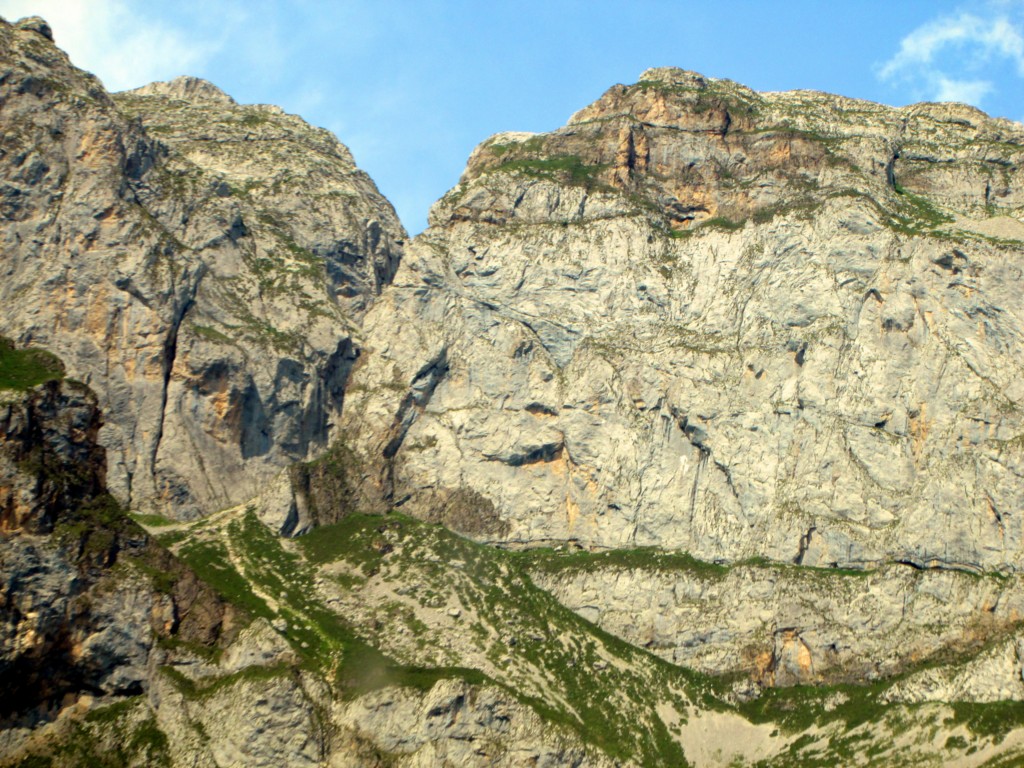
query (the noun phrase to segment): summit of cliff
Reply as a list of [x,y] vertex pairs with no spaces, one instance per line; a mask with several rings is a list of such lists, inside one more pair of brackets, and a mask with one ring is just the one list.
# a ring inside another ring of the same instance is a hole
[[[906,193],[923,196],[948,214],[954,211],[982,219],[1017,209],[1022,205],[1015,174],[1024,138],[1024,127],[1008,120],[989,117],[975,108],[957,104],[919,104],[898,108],[811,91],[759,93],[738,84],[671,67],[646,70],[636,84],[612,86],[601,98],[574,114],[565,127],[542,135],[501,135],[485,142],[473,153],[461,183],[446,199],[454,204],[435,212],[435,224],[445,215],[472,216],[478,198],[462,194],[479,175],[497,173],[555,179],[571,186],[590,188],[592,215],[603,216],[644,210],[672,232],[682,232],[707,221],[741,222],[755,215],[764,220],[788,209],[815,206],[834,196],[863,196],[883,206],[893,216],[917,219],[929,217],[909,203]],[[483,216],[507,215],[500,211],[479,212]]]
[[133,96],[161,96],[191,103],[205,103],[227,105],[232,106],[236,104],[234,99],[218,87],[206,80],[191,76],[180,76],[169,81],[157,81],[123,93]]

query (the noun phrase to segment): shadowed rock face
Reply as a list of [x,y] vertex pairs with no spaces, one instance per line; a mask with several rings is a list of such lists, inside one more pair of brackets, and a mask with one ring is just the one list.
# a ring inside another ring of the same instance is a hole
[[480,536],[512,543],[574,540],[594,548],[651,545],[684,549],[704,559],[729,561],[756,555],[806,565],[870,565],[888,561],[1016,570],[1024,542],[1021,435],[1024,224],[1024,128],[960,105],[919,105],[898,109],[810,92],[765,94],[677,69],[648,70],[633,86],[616,86],[553,133],[496,135],[473,152],[462,181],[433,208],[430,228],[411,246],[397,275],[365,320],[369,352],[348,385],[347,435],[366,466],[386,465],[363,479],[364,498],[429,515],[469,492],[497,522]]
[[[13,725],[31,725],[48,719],[81,696],[138,695],[150,685],[150,661],[157,635],[209,646],[229,633],[233,611],[167,552],[151,543],[143,530],[129,520],[104,489],[105,451],[96,441],[101,421],[95,395],[80,383],[52,382],[25,393],[0,390],[0,684],[5,692],[0,705],[0,732]],[[152,574],[160,574],[160,589],[150,582]]]
[[0,161],[0,210],[3,214],[0,295],[0,333],[50,348],[66,361],[69,374],[94,388],[106,415],[99,439],[108,452],[110,490],[133,507],[187,519],[249,498],[290,463],[310,457],[327,444],[341,409],[345,381],[359,350],[352,336],[367,308],[396,270],[405,234],[392,209],[334,136],[272,106],[239,106],[218,88],[194,78],[182,78],[111,97],[94,77],[74,68],[37,22],[10,25],[0,23],[0,120],[4,124]]

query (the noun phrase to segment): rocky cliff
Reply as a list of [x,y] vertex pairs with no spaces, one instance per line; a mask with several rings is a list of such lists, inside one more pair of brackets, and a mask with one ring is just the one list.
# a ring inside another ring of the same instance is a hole
[[44,21],[0,25],[0,119],[4,126],[0,159],[5,262],[0,297],[0,331],[20,342],[35,342],[60,355],[72,376],[93,387],[107,416],[99,438],[108,453],[110,491],[130,507],[189,519],[250,498],[292,462],[309,458],[327,444],[341,410],[345,381],[358,352],[357,329],[363,313],[395,271],[405,235],[391,208],[333,135],[269,106],[241,106],[210,84],[189,77],[110,97],[94,77],[73,67],[54,43]]
[[193,643],[198,647],[212,647],[232,634],[236,612],[165,550],[153,544],[141,527],[129,520],[106,490],[104,450],[96,440],[102,422],[94,394],[79,383],[53,381],[25,392],[0,387],[0,675],[5,692],[0,713],[4,727],[0,753],[20,743],[28,729],[71,711],[87,709],[92,699],[140,694],[148,685],[151,660],[163,643]]
[[113,96],[66,60],[42,19],[0,24],[0,168],[3,208],[0,336],[0,688],[0,766],[572,766],[1012,765],[1024,760],[1021,390],[1024,128],[956,104],[890,108],[812,92],[766,94],[678,69],[649,70],[632,86],[616,86],[551,134],[498,134],[475,150],[460,183],[433,207],[430,228],[409,245],[390,207],[334,137],[272,107],[239,105],[212,84],[186,77]]
[[685,550],[704,560],[731,562],[754,556],[805,565],[865,568],[891,562],[1013,572],[1022,565],[1021,403],[1024,128],[960,105],[919,105],[897,109],[815,93],[762,94],[678,69],[646,71],[633,86],[616,86],[554,133],[497,135],[476,149],[459,185],[433,207],[430,227],[410,248],[391,287],[365,319],[371,354],[351,380],[348,431],[368,467],[364,494],[428,517],[471,498],[477,511],[463,531],[504,543],[573,542],[593,548],[652,546]]
[[[517,690],[493,682],[509,674],[495,668],[493,677],[435,659],[429,667],[406,666],[358,639],[347,622],[360,611],[339,612],[327,580],[316,570],[356,567],[332,552],[335,540],[320,538],[304,559],[286,549],[245,506],[186,527],[151,515],[138,516],[156,535],[140,527],[105,489],[106,454],[98,439],[103,420],[94,394],[81,383],[60,380],[60,362],[35,350],[19,350],[0,341],[0,583],[0,766],[20,766],[222,766],[460,764],[605,766],[612,763],[570,727],[539,716]],[[379,556],[378,518],[368,518],[358,529],[345,531],[343,553],[361,559]],[[545,595],[563,622],[579,621]]]

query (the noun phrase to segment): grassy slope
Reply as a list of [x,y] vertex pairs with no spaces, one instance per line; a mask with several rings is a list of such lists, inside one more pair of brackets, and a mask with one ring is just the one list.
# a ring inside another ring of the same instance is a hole
[[[708,683],[610,636],[576,616],[531,583],[524,569],[509,555],[467,541],[442,528],[401,517],[356,516],[318,530],[289,547],[271,535],[251,513],[226,521],[220,532],[199,525],[178,551],[181,557],[226,597],[257,615],[288,621],[287,636],[307,664],[324,672],[347,697],[381,685],[410,685],[426,689],[441,677],[458,677],[477,683],[486,681],[504,688],[561,729],[569,729],[615,758],[649,764],[685,765],[685,757],[673,734],[654,710],[659,703],[683,714],[691,701],[713,704]],[[345,619],[326,605],[332,589],[345,607]],[[318,569],[340,566],[346,573],[326,577]],[[436,623],[423,621],[423,612],[440,616]],[[450,613],[436,607],[459,606]]]
[[[527,572],[548,558],[564,561],[547,565],[563,568],[566,556],[556,553],[509,553],[476,544],[439,527],[401,516],[353,516],[292,542],[275,539],[251,513],[195,524],[179,550],[182,557],[225,596],[258,615],[288,621],[287,636],[306,664],[333,680],[341,696],[352,696],[387,684],[427,688],[442,676],[501,686],[561,730],[568,729],[614,758],[644,765],[685,765],[683,748],[699,729],[687,729],[687,721],[707,716],[739,716],[750,723],[767,725],[776,735],[774,751],[766,755],[736,753],[738,763],[771,766],[820,765],[942,765],[959,758],[978,765],[1020,753],[1013,731],[1024,724],[1024,704],[888,704],[884,697],[889,684],[804,687],[770,690],[752,702],[733,706],[723,703],[728,684],[678,668],[611,636],[578,617],[532,583]],[[655,557],[658,565],[717,570],[681,555]],[[649,561],[652,554],[615,552],[610,558]],[[729,764],[731,744],[721,744],[723,764]]]

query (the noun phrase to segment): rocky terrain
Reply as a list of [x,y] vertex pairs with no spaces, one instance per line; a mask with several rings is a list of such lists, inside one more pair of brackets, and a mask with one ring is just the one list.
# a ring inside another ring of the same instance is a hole
[[[70,713],[87,711],[94,699],[140,695],[149,685],[150,662],[161,646],[183,643],[211,649],[236,633],[237,611],[165,550],[153,544],[143,529],[130,520],[105,487],[106,456],[96,437],[102,422],[95,395],[80,383],[53,380],[25,391],[10,387],[10,379],[4,376],[0,388],[0,517],[3,541],[0,557],[0,673],[5,691],[0,715],[6,727],[0,740],[0,753],[16,747],[31,734],[32,727]],[[9,353],[4,358],[5,367],[22,363]],[[25,366],[39,370],[38,361]]]
[[650,70],[632,87],[617,86],[550,135],[498,135],[477,148],[460,183],[432,211],[432,227],[408,250],[392,287],[365,320],[372,353],[350,383],[352,445],[383,471],[367,492],[427,516],[448,498],[478,497],[492,512],[489,540],[574,542],[586,547],[660,546],[723,562],[757,556],[811,566],[872,567],[895,560],[977,570],[1017,571],[1021,561],[1021,338],[1020,241],[981,235],[955,223],[955,217],[1020,228],[1023,132],[1019,124],[997,120],[960,105],[925,105],[896,109],[809,93],[766,95],[678,70]]
[[1024,419],[1021,368],[1024,349],[1024,127],[953,103],[892,108],[814,92],[764,94],[680,69],[655,69],[610,90],[550,134],[499,133],[475,149],[459,184],[433,207],[428,230],[410,242],[390,206],[335,137],[271,106],[238,104],[210,83],[186,77],[112,95],[59,51],[44,20],[0,21],[0,238],[0,616],[0,766],[693,766],[1014,765],[1024,763]]
[[107,416],[99,438],[108,453],[110,491],[131,508],[189,519],[252,497],[295,461],[308,459],[328,444],[341,408],[345,381],[358,352],[357,321],[395,269],[405,235],[390,206],[334,136],[269,106],[240,106],[209,83],[185,78],[110,97],[94,77],[74,68],[51,40],[44,22],[0,29],[3,77],[0,103],[5,261],[0,299],[0,327],[19,343],[37,343],[62,357],[70,375],[93,387]]

